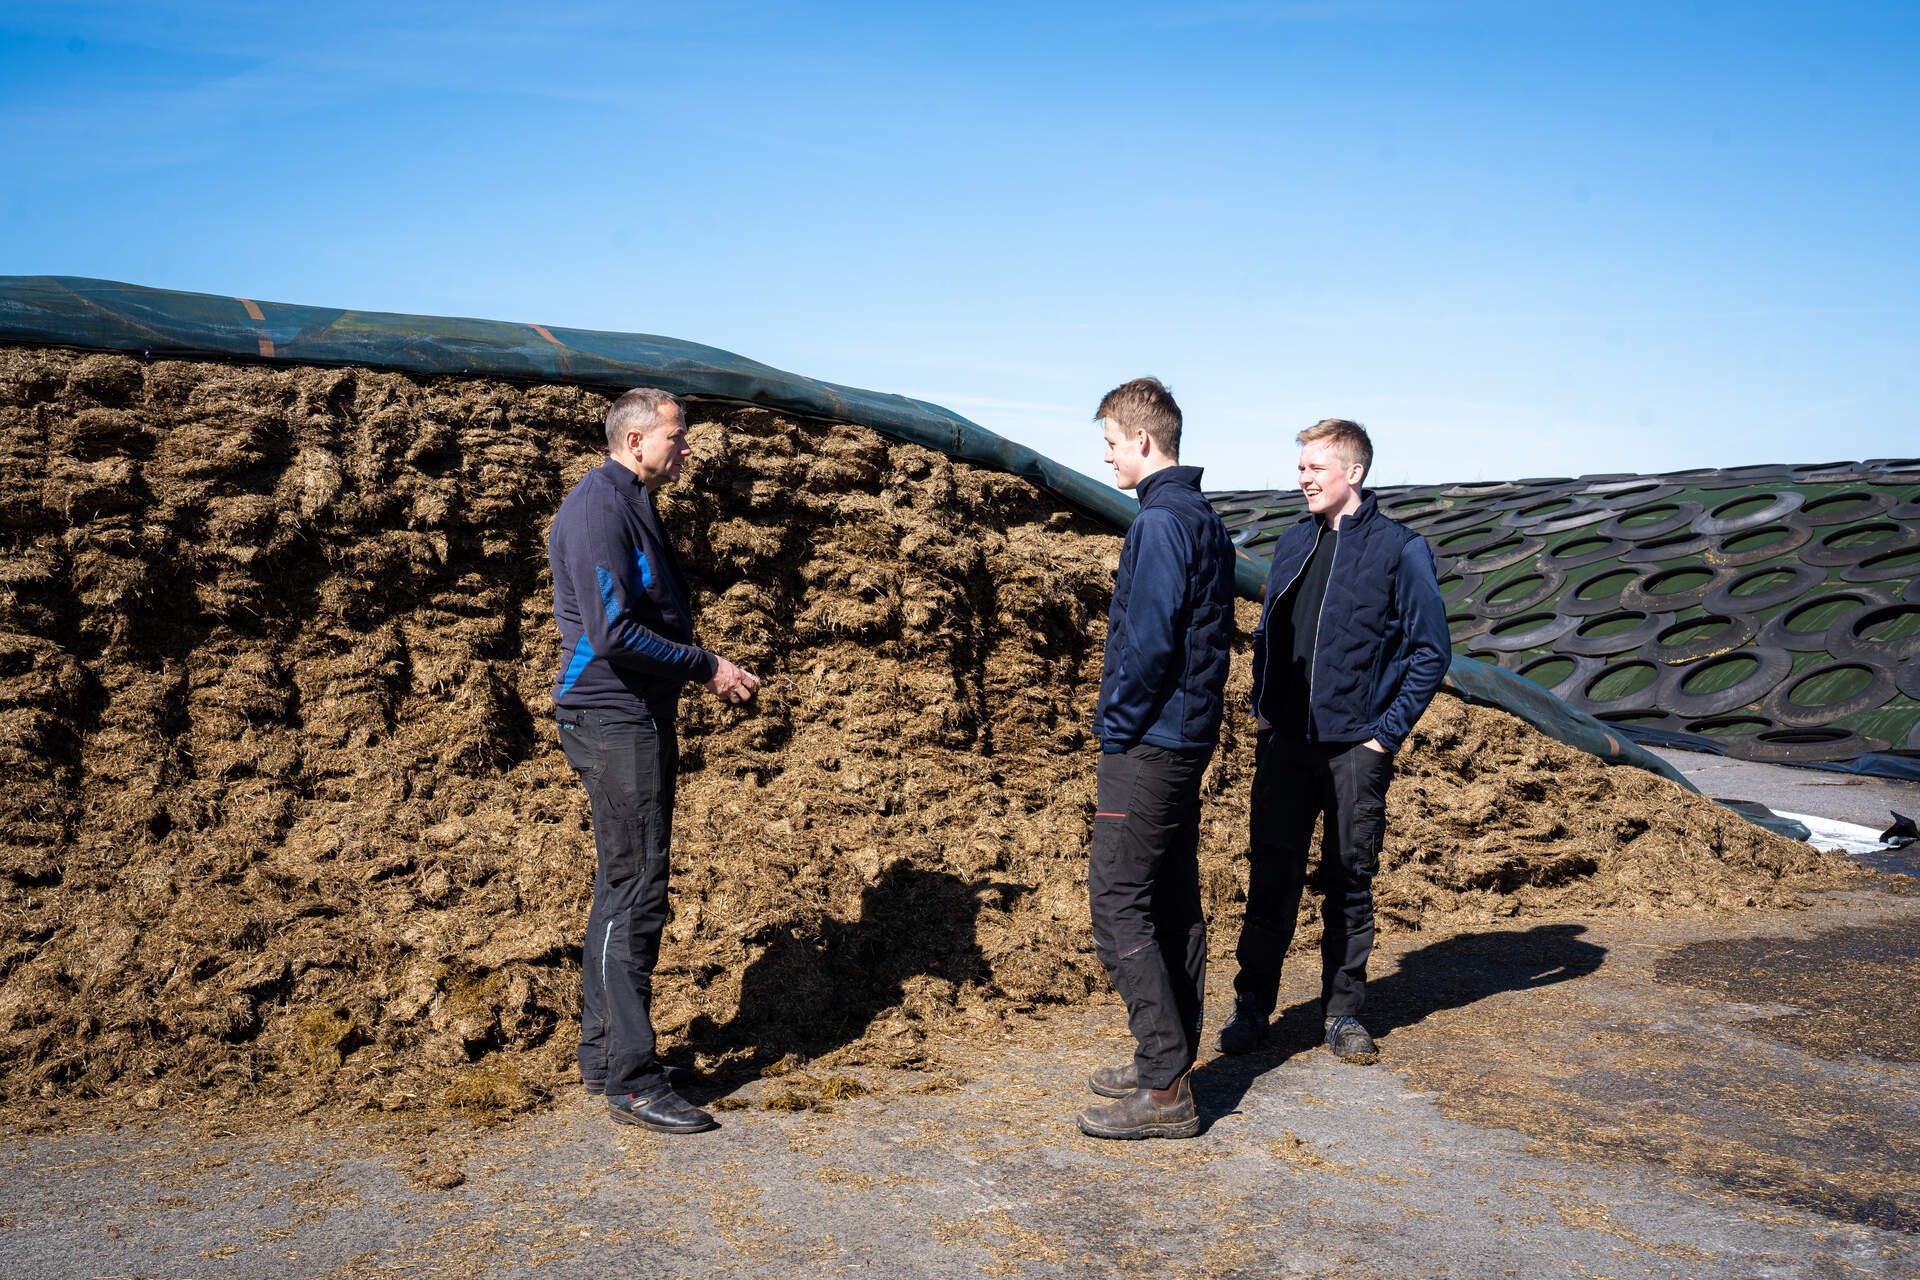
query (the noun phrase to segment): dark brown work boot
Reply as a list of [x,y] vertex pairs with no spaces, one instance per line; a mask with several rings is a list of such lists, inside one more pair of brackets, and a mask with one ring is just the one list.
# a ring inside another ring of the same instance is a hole
[[1183,1074],[1175,1084],[1164,1089],[1139,1088],[1113,1103],[1088,1108],[1076,1118],[1080,1132],[1094,1137],[1108,1139],[1183,1138],[1197,1136],[1200,1125],[1188,1075]]
[[1098,1068],[1089,1076],[1088,1087],[1094,1093],[1103,1097],[1117,1099],[1127,1097],[1137,1089],[1137,1074],[1134,1062],[1130,1060],[1122,1066],[1106,1066]]

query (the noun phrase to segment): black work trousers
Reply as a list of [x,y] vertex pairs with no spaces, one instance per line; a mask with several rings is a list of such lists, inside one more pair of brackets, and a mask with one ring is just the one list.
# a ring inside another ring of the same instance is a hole
[[1392,778],[1393,757],[1358,743],[1311,743],[1264,730],[1258,734],[1250,820],[1250,885],[1237,955],[1236,993],[1268,1017],[1276,1001],[1283,960],[1293,939],[1315,820],[1323,817],[1322,856],[1317,886],[1323,895],[1322,1006],[1324,1017],[1359,1014],[1366,997],[1366,971],[1375,936],[1373,888],[1384,836],[1386,795]]
[[643,713],[562,710],[557,716],[564,753],[589,793],[598,865],[583,954],[583,1008],[579,1058],[582,1079],[591,1084],[603,1080],[608,1096],[654,1097],[667,1087],[651,1021],[652,979],[668,909],[669,849],[677,767],[677,742],[670,722],[663,728]]
[[1121,752],[1102,753],[1097,774],[1097,801],[1089,880],[1091,914],[1097,953],[1126,1006],[1136,1045],[1135,1064],[1140,1087],[1170,1087],[1194,1064],[1200,1040],[1206,961],[1206,936],[1197,869],[1200,781],[1212,753],[1211,748],[1181,751],[1140,744]]

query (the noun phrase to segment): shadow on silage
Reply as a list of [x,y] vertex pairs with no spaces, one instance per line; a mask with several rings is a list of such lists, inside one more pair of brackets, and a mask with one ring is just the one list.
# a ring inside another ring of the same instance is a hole
[[[1435,1012],[1462,1007],[1503,992],[1528,990],[1586,976],[1601,967],[1607,949],[1580,938],[1586,927],[1575,924],[1547,924],[1524,930],[1500,930],[1451,936],[1401,956],[1396,971],[1370,983],[1362,1020],[1377,1039],[1419,1022]],[[1318,1047],[1323,1037],[1319,1000],[1305,1000],[1288,1007],[1271,1026],[1267,1045],[1255,1053],[1234,1057],[1219,1054],[1195,1072],[1196,1097],[1205,1125],[1234,1113],[1256,1079],[1300,1051]],[[1319,957],[1310,951],[1290,958],[1289,963],[1318,969]],[[1391,1061],[1391,1045],[1383,1045],[1383,1058]]]
[[749,940],[765,948],[744,973],[738,1011],[723,1025],[701,1016],[688,1027],[686,1051],[720,1058],[723,1064],[709,1075],[705,1098],[721,1096],[792,1055],[812,1060],[858,1042],[881,1014],[908,1001],[908,985],[922,974],[958,984],[988,979],[989,967],[976,939],[982,893],[1022,894],[1027,886],[967,881],[950,873],[922,869],[901,858],[863,891],[859,919],[849,922],[829,918],[815,927],[782,923]]

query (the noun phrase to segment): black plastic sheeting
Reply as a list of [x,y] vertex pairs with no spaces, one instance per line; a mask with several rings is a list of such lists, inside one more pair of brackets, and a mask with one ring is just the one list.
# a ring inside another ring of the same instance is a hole
[[[1908,780],[1920,777],[1920,458],[1883,459],[1378,488],[1381,509],[1429,537],[1434,548],[1455,651],[1525,677],[1637,742],[1762,762],[1817,766]],[[1240,547],[1258,554],[1303,514],[1298,491],[1209,493]]]
[[[720,349],[664,337],[484,320],[353,311],[154,289],[84,277],[0,277],[0,341],[128,352],[155,358],[212,358],[293,364],[370,367],[424,375],[460,375],[620,389],[643,383],[690,396],[741,401],[819,418],[856,423],[965,460],[1024,477],[1118,530],[1128,527],[1139,510],[1134,500],[935,404],[794,375]],[[1674,767],[1527,680],[1457,655],[1447,678],[1448,687],[1467,700],[1510,712],[1549,735],[1604,759],[1646,769],[1696,791]],[[1236,568],[1236,587],[1246,598],[1257,598],[1267,573],[1267,559],[1241,549]]]
[[[1920,783],[1920,754],[1911,753],[1876,752],[1834,761],[1786,761],[1795,767],[1851,774],[1858,776]],[[1725,743],[1712,736],[1616,723],[1613,728],[1629,738],[1644,745],[1722,756],[1729,755]]]

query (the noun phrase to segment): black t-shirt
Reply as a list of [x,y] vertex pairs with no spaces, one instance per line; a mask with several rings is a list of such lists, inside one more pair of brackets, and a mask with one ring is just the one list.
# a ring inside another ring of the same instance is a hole
[[1280,734],[1292,739],[1308,739],[1312,662],[1320,613],[1336,551],[1337,530],[1322,529],[1313,552],[1292,586],[1270,616],[1267,650],[1268,669],[1263,689],[1262,713]]

